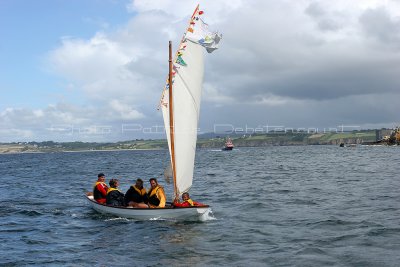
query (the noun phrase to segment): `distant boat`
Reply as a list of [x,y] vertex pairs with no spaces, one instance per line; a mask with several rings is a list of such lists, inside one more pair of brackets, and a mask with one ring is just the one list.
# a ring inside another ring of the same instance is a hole
[[225,151],[233,150],[234,146],[231,139],[229,137],[225,143],[225,146],[221,149]]
[[[187,29],[178,48],[174,58],[172,58],[172,49],[171,42],[169,42],[169,74],[161,97],[160,104],[164,119],[164,124],[168,141],[172,174],[174,187],[174,199],[178,198],[184,193],[189,191],[193,181],[194,165],[200,108],[202,85],[204,69],[204,48],[210,53],[216,49],[221,38],[220,34],[208,31],[208,25],[200,18],[203,13],[197,6],[191,18]],[[113,207],[100,204],[93,200],[93,196],[88,195],[87,199],[92,208],[99,212],[116,216],[138,219],[186,219],[194,217],[200,218],[203,214],[208,214],[209,206],[175,207],[169,205],[164,208],[145,208]]]
[[340,145],[338,146],[343,147],[357,147],[357,144],[353,144],[352,142],[352,144],[348,144],[340,143]]

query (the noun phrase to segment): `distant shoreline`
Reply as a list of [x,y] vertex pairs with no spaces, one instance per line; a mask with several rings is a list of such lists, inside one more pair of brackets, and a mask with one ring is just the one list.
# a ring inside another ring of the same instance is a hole
[[[278,132],[263,134],[222,135],[214,135],[208,134],[206,138],[199,136],[197,140],[197,148],[205,148],[220,149],[224,146],[226,137],[230,137],[235,147],[259,147],[282,146],[328,145],[338,145],[340,144],[349,145],[373,143],[381,139],[381,136],[385,136],[391,130],[385,129],[380,130],[364,130],[347,132],[309,133]],[[0,143],[0,154],[31,153],[52,153],[63,152],[67,153],[82,152],[125,151],[168,150],[167,139],[148,140],[140,139],[135,140],[114,142],[103,143],[75,141],[77,142],[56,142],[52,141],[34,142],[26,142]]]
[[163,148],[150,148],[148,149],[113,149],[95,150],[85,150],[67,151],[60,151],[58,152],[68,153],[85,152],[107,152],[109,151],[113,152],[118,151],[144,151],[161,150],[167,150]]
[[4,151],[0,151],[0,154],[29,154],[48,153],[72,153],[91,152],[107,152],[126,151],[148,151],[167,150],[163,148],[150,148],[148,149],[114,149],[94,150],[87,149],[83,150],[70,150],[50,151]]

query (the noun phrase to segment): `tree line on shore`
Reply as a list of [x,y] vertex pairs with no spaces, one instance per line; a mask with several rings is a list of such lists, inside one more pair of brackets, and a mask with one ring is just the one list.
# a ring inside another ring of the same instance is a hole
[[[372,130],[368,131],[356,131],[345,133],[277,133],[269,134],[235,135],[229,136],[236,147],[254,147],[280,145],[338,145],[342,143],[349,144],[360,144],[364,142],[371,142],[376,141],[376,132]],[[74,151],[81,151],[86,150],[90,151],[101,150],[148,149],[167,149],[167,141],[164,139],[151,140],[137,139],[128,141],[100,143],[94,142],[56,142],[52,141],[36,142],[24,142],[0,143],[0,153],[37,152],[51,152]],[[203,138],[200,135],[197,142],[197,148],[218,148],[223,147],[225,140],[229,135],[216,135],[208,138]]]

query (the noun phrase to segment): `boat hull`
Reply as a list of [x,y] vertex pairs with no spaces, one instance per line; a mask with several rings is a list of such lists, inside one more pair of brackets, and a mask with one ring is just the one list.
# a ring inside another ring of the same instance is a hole
[[209,206],[195,207],[181,207],[151,208],[145,209],[141,208],[119,207],[115,207],[103,205],[98,203],[94,201],[93,196],[86,196],[87,201],[91,207],[95,210],[100,213],[114,216],[119,217],[135,219],[140,220],[163,219],[172,219],[193,220],[200,219],[202,215],[206,215],[209,210]]

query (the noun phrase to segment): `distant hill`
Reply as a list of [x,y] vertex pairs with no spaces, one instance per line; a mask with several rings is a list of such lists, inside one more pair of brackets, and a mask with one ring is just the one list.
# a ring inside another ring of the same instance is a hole
[[[376,130],[369,130],[367,131],[358,131],[334,133],[294,133],[290,132],[286,133],[273,133],[263,134],[243,135],[240,137],[231,137],[232,141],[236,147],[254,147],[280,145],[339,145],[340,143],[351,144],[360,144],[364,142],[371,142],[376,140]],[[204,139],[198,138],[198,147],[223,147],[225,139],[221,138]]]
[[[229,135],[236,147],[256,147],[280,145],[339,145],[340,143],[349,144],[360,144],[364,142],[373,142],[377,140],[377,136],[380,134],[379,130],[366,130],[359,131],[332,133],[304,133],[280,132],[264,134],[242,135]],[[163,139],[159,140],[150,140],[138,139],[135,140],[111,143],[79,142],[55,142],[51,141],[37,142],[0,143],[0,153],[17,153],[42,152],[86,151],[107,150],[125,150],[129,149],[133,150],[148,149],[168,149],[167,141]],[[197,148],[223,148],[225,141],[228,134],[223,135],[211,133],[207,133],[198,135]]]

